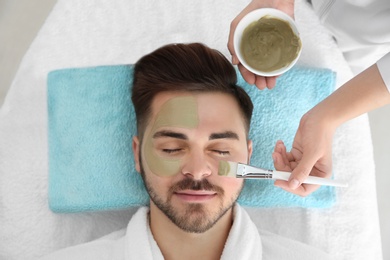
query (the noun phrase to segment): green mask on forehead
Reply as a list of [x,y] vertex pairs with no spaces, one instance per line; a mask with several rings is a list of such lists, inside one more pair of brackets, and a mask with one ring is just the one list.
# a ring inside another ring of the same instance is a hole
[[153,148],[153,136],[160,128],[165,127],[196,128],[199,122],[198,115],[198,109],[195,97],[191,96],[183,96],[181,97],[176,97],[169,100],[163,104],[160,110],[157,114],[151,130],[145,138],[144,151],[144,155],[146,163],[151,171],[158,176],[172,176],[178,173],[180,168],[181,163],[180,159],[172,159],[164,158],[157,154]]

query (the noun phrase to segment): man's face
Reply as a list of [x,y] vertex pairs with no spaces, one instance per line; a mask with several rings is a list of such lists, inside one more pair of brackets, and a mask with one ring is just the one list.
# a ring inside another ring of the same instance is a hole
[[151,117],[145,130],[142,144],[135,136],[133,146],[137,172],[140,171],[151,199],[151,210],[155,206],[183,231],[199,233],[207,231],[230,209],[238,197],[243,186],[243,180],[239,179],[219,176],[218,171],[219,160],[224,160],[247,163],[250,157],[252,150],[251,142],[247,142],[244,122],[237,103],[234,98],[226,94],[216,93],[209,93],[166,92],[158,94],[153,100]]

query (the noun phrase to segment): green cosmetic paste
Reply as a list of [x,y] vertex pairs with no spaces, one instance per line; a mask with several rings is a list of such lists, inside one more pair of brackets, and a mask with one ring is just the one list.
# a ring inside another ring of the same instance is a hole
[[157,154],[153,148],[153,136],[160,128],[165,127],[195,128],[198,126],[198,111],[195,97],[191,96],[186,96],[182,97],[176,97],[169,100],[163,104],[159,112],[157,113],[155,121],[149,134],[145,139],[144,152],[145,160],[150,170],[155,174],[159,176],[173,176],[179,172],[181,161],[178,159],[174,159],[164,158]]
[[228,175],[230,171],[230,166],[228,162],[224,161],[220,161],[219,164],[218,175],[223,176],[228,176]]
[[289,65],[292,61],[296,59],[301,47],[301,43],[300,38],[296,35],[288,22],[280,19],[269,16],[265,16],[260,19],[252,23],[244,30],[240,47],[243,58],[249,66],[260,71],[269,72],[280,69]]

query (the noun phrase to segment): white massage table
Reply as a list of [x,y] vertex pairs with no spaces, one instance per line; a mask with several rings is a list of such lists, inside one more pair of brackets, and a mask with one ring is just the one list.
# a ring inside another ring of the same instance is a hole
[[[46,80],[49,71],[62,68],[134,63],[138,58],[164,44],[175,42],[201,42],[219,50],[230,58],[226,45],[231,21],[249,2],[241,0],[234,1],[214,0],[187,1],[177,0],[168,1],[118,0],[95,1],[59,0],[24,57],[18,72],[0,111],[0,259],[8,260],[25,259],[36,259],[55,250],[92,240],[125,226],[135,209],[120,211],[66,214],[56,214],[49,210],[47,198],[48,156],[47,125]],[[337,190],[337,202],[331,209],[280,208],[248,209],[256,224],[260,227],[320,248],[330,253],[334,259],[381,259],[382,255],[376,195],[374,162],[368,117],[364,115],[341,126],[336,133],[334,141],[334,171],[341,180],[349,181],[349,188]],[[309,4],[301,0],[297,0],[295,15],[301,34],[304,48],[298,64],[313,67],[328,68],[337,72],[337,87],[349,79],[352,73],[332,38],[320,23]]]

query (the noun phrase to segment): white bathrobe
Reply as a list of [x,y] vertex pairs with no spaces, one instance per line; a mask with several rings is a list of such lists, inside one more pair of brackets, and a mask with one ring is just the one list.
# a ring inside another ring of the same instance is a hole
[[[115,232],[91,242],[61,250],[49,255],[43,259],[48,260],[76,259],[85,260],[91,259],[96,260],[127,260],[134,259],[138,260],[149,259],[159,260],[164,258],[151,232],[148,221],[148,216],[149,208],[145,207],[141,207],[134,215],[126,228]],[[308,259],[330,259],[325,253],[302,243],[292,240],[267,232],[258,230],[244,209],[237,204],[234,205],[234,221],[222,254],[221,259],[247,260],[260,259],[269,259],[273,260],[286,259],[290,260],[295,259],[303,260]]]

